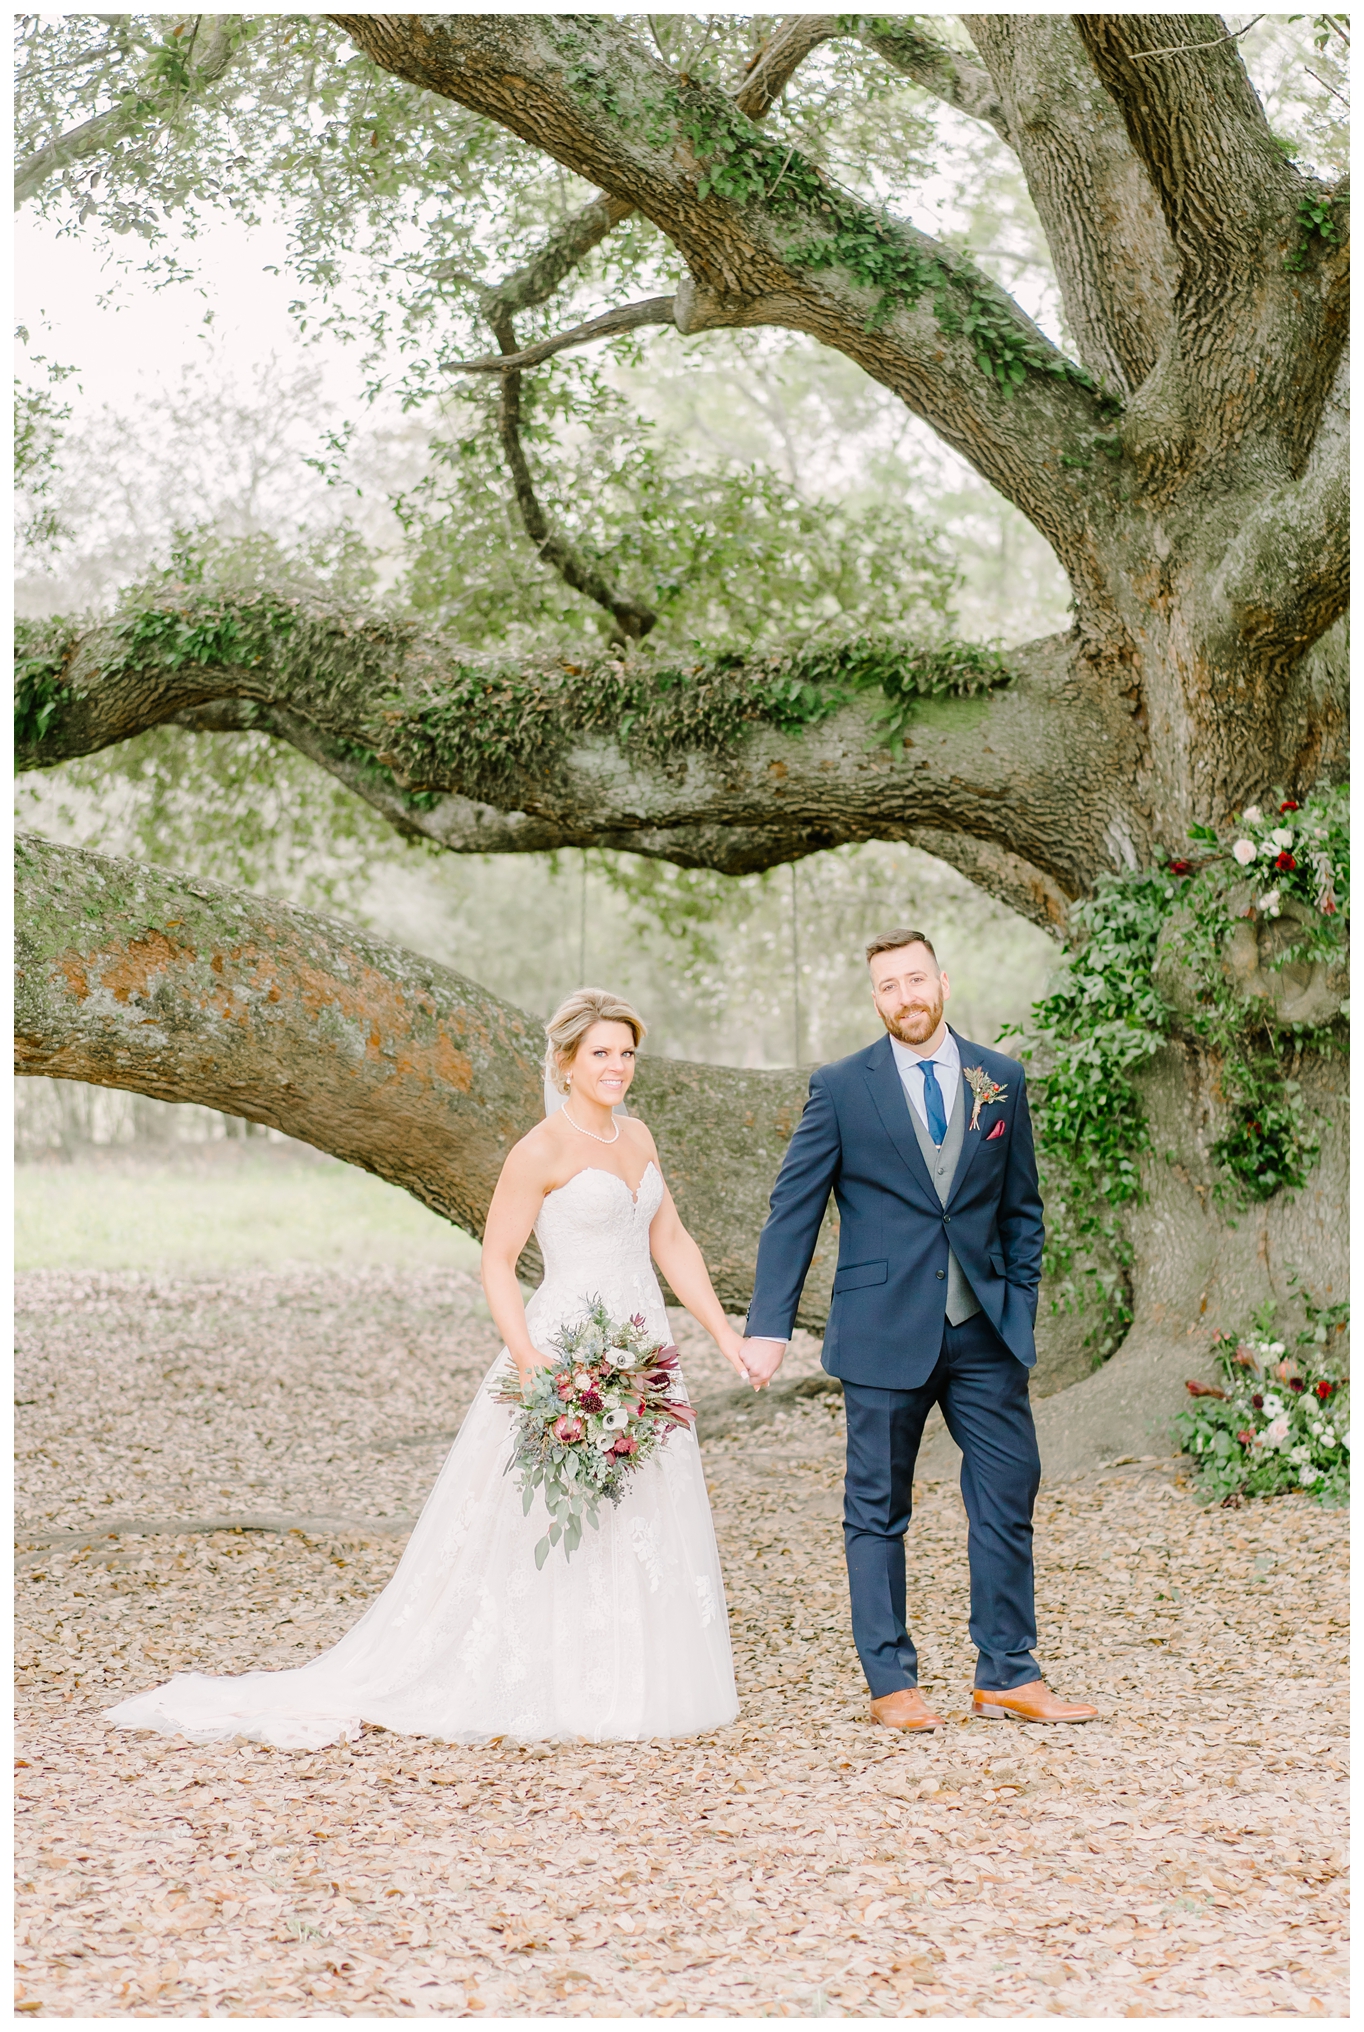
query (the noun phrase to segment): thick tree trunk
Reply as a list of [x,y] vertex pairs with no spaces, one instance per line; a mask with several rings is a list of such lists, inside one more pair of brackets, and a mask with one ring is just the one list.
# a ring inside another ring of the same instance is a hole
[[[1319,1305],[1336,1304],[1348,1294],[1348,1087],[1346,1059],[1308,1055],[1299,1072],[1321,1141],[1321,1155],[1302,1190],[1236,1211],[1217,1196],[1222,1181],[1209,1154],[1221,1112],[1216,1065],[1188,1040],[1170,1043],[1139,1078],[1155,1147],[1142,1168],[1147,1201],[1129,1210],[1126,1224],[1134,1253],[1132,1280],[1133,1323],[1119,1351],[1093,1374],[1083,1340],[1084,1316],[1039,1321],[1041,1358],[1034,1393],[1044,1473],[1056,1477],[1087,1469],[1102,1461],[1172,1452],[1173,1419],[1188,1403],[1186,1379],[1220,1382],[1209,1352],[1215,1331],[1243,1332],[1257,1308],[1272,1300],[1290,1322],[1302,1289]],[[941,1428],[923,1456],[921,1472],[931,1477],[953,1472],[957,1450]]]

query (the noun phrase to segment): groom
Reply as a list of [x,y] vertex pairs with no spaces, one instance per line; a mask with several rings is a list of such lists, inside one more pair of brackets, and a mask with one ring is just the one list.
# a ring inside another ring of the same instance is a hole
[[1031,1515],[1041,1473],[1028,1392],[1044,1229],[1023,1072],[1014,1060],[961,1039],[942,1019],[950,985],[925,934],[904,928],[875,939],[867,949],[873,999],[889,1036],[812,1074],[808,1102],[778,1173],[760,1243],[744,1356],[755,1386],[765,1387],[780,1366],[831,1189],[840,1214],[840,1247],[822,1365],[843,1382],[847,1429],[844,1530],[854,1636],[876,1721],[903,1731],[942,1727],[917,1690],[917,1656],[906,1626],[905,1534],[911,1517],[913,1472],[925,1420],[935,1402],[962,1451],[961,1489],[969,1521],[970,1633],[979,1653],[972,1704],[975,1714],[1043,1722],[1087,1722],[1097,1710],[1063,1702],[1043,1683],[1036,1661]]

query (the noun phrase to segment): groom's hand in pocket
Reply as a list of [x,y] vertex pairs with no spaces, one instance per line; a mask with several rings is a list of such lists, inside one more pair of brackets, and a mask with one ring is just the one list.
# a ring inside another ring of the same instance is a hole
[[759,1390],[767,1386],[778,1371],[785,1354],[786,1342],[750,1337],[743,1342],[743,1358],[755,1390]]

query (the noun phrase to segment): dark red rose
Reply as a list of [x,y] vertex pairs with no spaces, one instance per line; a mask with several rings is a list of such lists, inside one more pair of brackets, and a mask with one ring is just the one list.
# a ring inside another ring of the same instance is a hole
[[1297,802],[1290,800],[1285,800],[1279,807],[1281,814],[1299,810],[1300,806]]
[[1334,1386],[1330,1382],[1323,1380],[1317,1383],[1315,1387],[1315,1393],[1320,1401],[1324,1402],[1332,1394]]
[[1263,1396],[1257,1393],[1252,1396],[1252,1406],[1258,1410],[1263,1409],[1264,1401]]
[[590,1414],[601,1412],[604,1408],[603,1401],[596,1391],[584,1391],[579,1400],[581,1409]]
[[1192,871],[1191,863],[1182,859],[1175,859],[1168,863],[1168,869],[1171,874],[1182,877],[1189,875]]
[[1284,851],[1279,854],[1273,864],[1278,871],[1288,872],[1297,868],[1297,861],[1291,853]]
[[1302,1393],[1305,1388],[1305,1382],[1300,1378],[1295,1377],[1289,1379],[1289,1388],[1296,1393]]
[[1236,1436],[1238,1443],[1245,1447],[1251,1446],[1254,1442],[1254,1434],[1247,1430],[1241,1430]]

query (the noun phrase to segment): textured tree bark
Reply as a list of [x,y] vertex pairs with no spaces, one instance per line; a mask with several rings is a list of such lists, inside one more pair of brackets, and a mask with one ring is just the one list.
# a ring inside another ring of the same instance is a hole
[[[61,674],[67,693],[39,743],[22,750],[21,767],[91,752],[173,718],[212,728],[261,726],[293,742],[370,800],[407,833],[459,851],[541,851],[557,845],[606,845],[739,874],[852,840],[934,835],[934,850],[1033,919],[1054,928],[1100,866],[1124,864],[1147,840],[1133,787],[1139,755],[1130,711],[1060,637],[1019,654],[1014,683],[976,698],[925,700],[893,747],[878,744],[873,706],[852,705],[820,724],[792,734],[756,718],[745,737],[715,752],[681,733],[676,746],[652,755],[609,730],[572,732],[573,709],[588,673],[552,660],[510,675],[537,688],[524,709],[545,732],[526,760],[502,764],[471,753],[456,764],[429,731],[446,698],[459,697],[461,718],[477,726],[484,696],[455,644],[311,597],[215,596],[180,587],[146,615],[171,622],[170,632],[130,649],[126,623],[109,623],[69,643]],[[745,684],[744,672],[726,668],[717,678],[730,702]],[[206,644],[203,662],[185,658],[185,635]]]
[[1169,327],[1176,276],[1175,260],[1150,176],[1129,143],[1123,119],[1098,77],[1069,15],[968,15],[962,19],[987,65],[998,97],[1004,129],[1019,158],[1056,263],[1066,317],[1083,363],[1107,385],[1128,396],[1152,371]]
[[[539,1021],[454,972],[355,929],[244,892],[24,837],[19,840],[15,1070],[121,1088],[172,1101],[192,1101],[279,1129],[398,1185],[443,1217],[478,1236],[506,1152],[543,1116],[543,1033]],[[770,1184],[804,1103],[806,1079],[798,1073],[741,1071],[644,1057],[630,1103],[652,1129],[682,1217],[700,1244],[723,1302],[744,1309]],[[810,1278],[800,1324],[818,1329],[825,1319],[835,1250],[830,1222]],[[533,1245],[522,1267],[539,1275]]]

